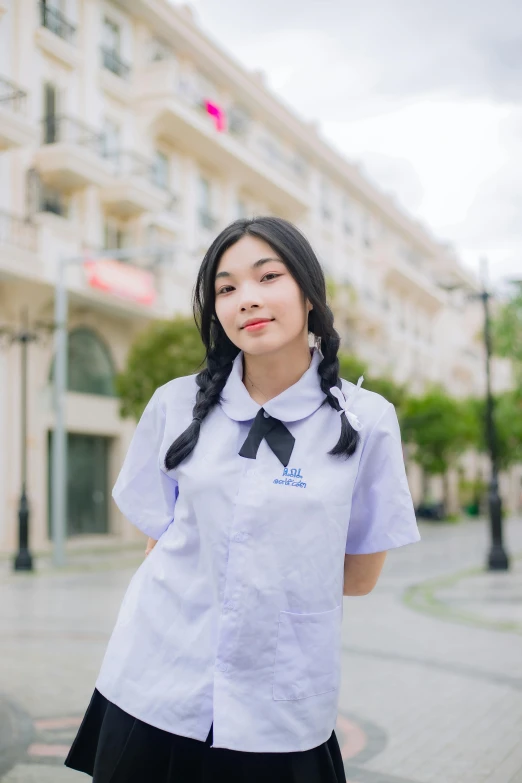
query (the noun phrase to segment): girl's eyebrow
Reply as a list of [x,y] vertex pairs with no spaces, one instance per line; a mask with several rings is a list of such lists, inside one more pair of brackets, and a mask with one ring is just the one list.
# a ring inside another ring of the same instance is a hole
[[[252,268],[257,268],[267,263],[275,261],[278,262],[283,263],[281,259],[276,257],[268,257],[259,259],[252,264]],[[223,277],[229,277],[233,276],[228,272],[226,271],[222,271],[217,273],[215,279],[216,280]]]

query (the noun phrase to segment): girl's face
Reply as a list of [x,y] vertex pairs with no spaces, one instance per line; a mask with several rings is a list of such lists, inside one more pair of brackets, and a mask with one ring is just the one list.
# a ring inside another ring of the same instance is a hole
[[246,354],[258,355],[277,351],[294,343],[308,344],[307,316],[312,307],[281,259],[269,244],[258,238],[246,235],[227,250],[220,259],[215,278],[215,306],[216,314],[228,338]]

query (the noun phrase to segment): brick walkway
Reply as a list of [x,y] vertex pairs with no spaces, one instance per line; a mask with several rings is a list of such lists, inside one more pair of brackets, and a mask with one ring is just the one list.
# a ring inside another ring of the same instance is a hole
[[[522,560],[514,560],[510,574],[486,574],[472,570],[482,566],[487,549],[487,528],[482,521],[453,526],[422,526],[423,543],[390,552],[381,580],[371,596],[345,599],[343,654],[343,682],[337,731],[350,783],[522,783]],[[88,778],[62,767],[63,759],[89,698],[123,592],[143,554],[131,548],[119,553],[107,548],[97,554],[83,548],[71,556],[71,569],[55,574],[46,561],[40,561],[38,575],[12,575],[7,562],[0,563],[2,661],[0,690],[10,701],[0,703],[0,722],[8,720],[12,739],[9,753],[0,741],[0,774],[18,758],[18,762],[2,779],[3,783],[74,783]],[[522,554],[522,520],[507,524],[507,540],[510,552]]]

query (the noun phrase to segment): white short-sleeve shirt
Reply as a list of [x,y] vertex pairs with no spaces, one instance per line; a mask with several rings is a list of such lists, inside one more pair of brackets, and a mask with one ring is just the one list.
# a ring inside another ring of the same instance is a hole
[[[264,439],[254,460],[238,454],[260,407],[249,395],[242,381],[242,353],[237,356],[219,403],[204,421],[195,451],[173,471],[165,470],[164,457],[171,444],[190,424],[197,388],[194,375],[176,379],[157,389],[140,419],[112,495],[125,517],[158,543],[133,576],[123,601],[96,685],[104,696],[130,714],[160,729],[204,741],[213,722],[213,746],[245,751],[284,752],[307,750],[327,741],[335,727],[341,675],[341,633],[345,553],[376,553],[420,540],[405,470],[399,427],[394,407],[381,396],[361,388],[350,407],[362,425],[357,452],[348,459],[327,454],[338,441],[341,425],[339,414],[326,403],[316,370],[322,355],[315,349],[309,368],[298,382],[262,406],[268,414],[283,421],[296,440],[290,462],[285,469]],[[343,380],[343,391],[348,398],[355,386]]]

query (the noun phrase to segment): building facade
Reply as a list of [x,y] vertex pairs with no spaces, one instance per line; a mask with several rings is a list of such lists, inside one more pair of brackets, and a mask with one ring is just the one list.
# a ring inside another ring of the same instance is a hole
[[[459,396],[484,388],[483,357],[477,337],[481,311],[440,287],[440,283],[476,284],[451,252],[406,215],[325,142],[312,124],[304,123],[267,90],[260,74],[248,73],[203,34],[187,7],[173,6],[164,0],[44,0],[0,0],[0,325],[17,331],[26,312],[31,324],[52,322],[58,260],[76,257],[92,258],[109,249],[167,245],[175,249],[159,263],[144,254],[132,263],[144,268],[155,289],[154,301],[132,301],[99,289],[85,265],[69,264],[66,275],[69,296],[70,366],[66,416],[69,435],[69,534],[106,533],[123,538],[134,536],[110,501],[110,491],[133,430],[133,423],[119,418],[113,373],[122,367],[133,338],[151,319],[188,311],[192,285],[201,256],[215,234],[235,217],[274,213],[295,222],[307,233],[335,287],[337,317],[345,348],[362,356],[375,372],[386,373],[420,391],[427,382],[438,381]],[[54,422],[52,398],[52,338],[42,330],[40,339],[30,345],[27,449],[28,487],[31,504],[31,547],[42,550],[49,546],[50,437]],[[15,549],[22,460],[20,348],[5,340],[0,357],[0,549]],[[519,476],[506,488],[512,505],[520,493]]]

